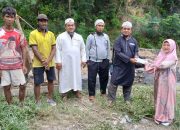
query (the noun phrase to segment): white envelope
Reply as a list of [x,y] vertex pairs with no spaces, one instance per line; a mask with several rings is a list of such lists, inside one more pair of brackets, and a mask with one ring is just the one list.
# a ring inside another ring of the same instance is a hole
[[137,58],[135,58],[137,63],[146,64],[149,62],[145,59]]

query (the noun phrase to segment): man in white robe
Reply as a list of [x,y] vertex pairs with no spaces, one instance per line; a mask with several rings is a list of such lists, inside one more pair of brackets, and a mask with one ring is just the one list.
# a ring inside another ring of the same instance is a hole
[[75,24],[73,19],[71,18],[69,18],[65,20],[65,27],[66,31],[60,34],[59,35],[56,40],[56,58],[55,56],[56,67],[59,71],[59,89],[60,93],[62,93],[63,100],[67,99],[67,92],[71,90],[73,90],[78,98],[82,98],[81,97],[80,91],[82,90],[82,83],[81,70],[81,66],[83,66],[83,68],[86,64],[86,59],[85,46],[84,41],[81,35],[80,35],[73,31],[75,31]]

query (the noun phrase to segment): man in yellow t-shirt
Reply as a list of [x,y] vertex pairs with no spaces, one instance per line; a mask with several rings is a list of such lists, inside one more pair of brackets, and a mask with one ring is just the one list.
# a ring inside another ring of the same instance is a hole
[[53,91],[54,87],[53,84],[53,80],[55,80],[55,73],[54,66],[55,64],[53,58],[55,54],[55,37],[53,33],[47,29],[48,23],[48,17],[44,14],[39,14],[37,18],[38,22],[38,28],[34,30],[30,33],[29,41],[29,45],[31,46],[34,53],[33,64],[34,85],[34,87],[35,98],[37,105],[40,105],[40,84],[44,82],[44,72],[46,72],[48,83],[48,94],[47,101],[51,106],[55,106],[56,104],[56,103],[52,98]]

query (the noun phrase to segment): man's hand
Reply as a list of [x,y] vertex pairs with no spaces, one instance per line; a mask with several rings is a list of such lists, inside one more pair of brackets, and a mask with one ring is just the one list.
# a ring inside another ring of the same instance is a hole
[[86,62],[81,62],[81,66],[84,68],[86,66]]
[[56,63],[56,68],[57,70],[61,70],[62,68],[62,63]]
[[136,63],[136,59],[134,58],[130,58],[130,62],[134,64]]
[[49,70],[49,62],[46,58],[46,60],[41,60],[42,65],[44,66],[46,70]]

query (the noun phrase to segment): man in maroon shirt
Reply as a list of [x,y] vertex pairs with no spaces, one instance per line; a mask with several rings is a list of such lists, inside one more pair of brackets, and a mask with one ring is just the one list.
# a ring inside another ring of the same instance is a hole
[[24,73],[28,72],[25,66],[26,50],[25,48],[27,44],[24,35],[18,30],[13,27],[16,15],[16,11],[14,8],[10,7],[4,7],[2,11],[2,16],[4,23],[2,27],[0,29],[0,69],[2,72],[1,81],[1,85],[4,89],[4,94],[6,98],[7,103],[10,104],[12,103],[11,86],[11,85],[15,86],[19,86],[19,100],[21,105],[22,105],[25,97],[25,80]]

